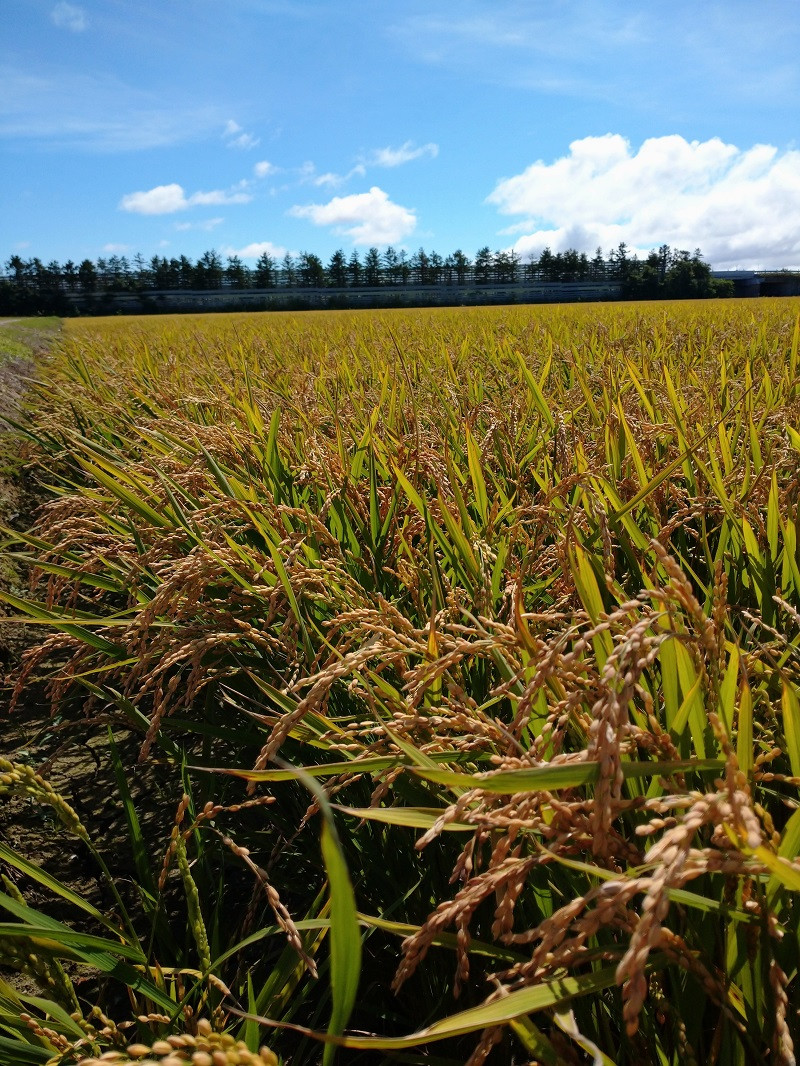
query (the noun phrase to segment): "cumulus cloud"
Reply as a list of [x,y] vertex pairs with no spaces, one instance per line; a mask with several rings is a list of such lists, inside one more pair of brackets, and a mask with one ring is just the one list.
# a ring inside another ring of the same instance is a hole
[[176,183],[158,186],[150,190],[133,192],[124,196],[119,205],[120,209],[128,212],[145,215],[154,215],[171,214],[196,206],[248,203],[253,198],[248,192],[236,190],[228,191],[223,190],[199,191],[187,196],[182,186]]
[[51,11],[51,19],[56,26],[78,33],[84,31],[87,27],[86,13],[82,7],[66,2],[58,2]]
[[287,248],[273,243],[269,241],[252,242],[244,247],[239,249],[227,248],[223,250],[224,254],[229,255],[235,255],[242,259],[258,259],[262,254],[266,253],[276,259],[282,259],[287,253]]
[[244,130],[240,125],[230,118],[226,124],[223,134],[223,138],[228,148],[233,148],[247,150],[257,146],[260,143],[260,139]]
[[503,232],[520,235],[512,246],[519,254],[538,253],[546,246],[558,251],[571,247],[590,252],[599,245],[608,251],[623,241],[641,254],[664,243],[689,250],[699,246],[712,265],[720,269],[742,266],[780,267],[800,264],[800,152],[759,144],[745,150],[716,138],[690,142],[678,135],[650,138],[636,150],[621,135],[609,134],[573,141],[567,155],[551,163],[538,160],[520,174],[500,181],[487,199],[503,214],[522,218]]
[[326,204],[297,205],[291,208],[288,213],[295,217],[308,219],[316,225],[332,227],[335,232],[349,236],[355,245],[386,245],[400,242],[414,231],[417,221],[415,211],[392,202],[385,191],[374,185],[368,192],[341,197],[335,197]]
[[134,213],[149,215],[169,214],[186,209],[189,205],[183,187],[175,183],[155,187],[151,190],[134,192],[123,196],[119,206],[122,210]]
[[254,165],[253,172],[257,178],[265,178],[277,172],[278,168],[267,160],[258,162]]
[[421,146],[415,146],[414,142],[409,140],[398,148],[387,147],[373,150],[366,160],[368,165],[388,168],[392,168],[423,157],[435,158],[438,154],[439,148],[437,144],[431,142]]

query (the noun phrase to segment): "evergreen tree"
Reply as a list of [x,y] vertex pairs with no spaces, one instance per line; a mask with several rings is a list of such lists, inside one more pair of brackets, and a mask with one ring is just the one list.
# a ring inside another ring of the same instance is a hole
[[364,262],[364,280],[366,285],[374,287],[380,285],[381,281],[380,253],[376,247],[370,247],[366,254]]
[[412,284],[423,286],[429,283],[429,257],[421,246],[411,259],[410,263]]
[[236,255],[228,257],[225,272],[225,278],[228,284],[233,288],[242,289],[247,287],[249,280],[249,272],[245,267],[240,257]]
[[312,253],[304,252],[300,255],[298,264],[299,268],[300,282],[303,287],[320,287],[324,286],[325,276],[323,265],[319,257]]
[[595,255],[590,264],[590,277],[596,281],[603,280],[606,275],[606,263],[603,254],[602,249],[599,245],[596,250]]
[[477,251],[474,263],[474,279],[477,284],[486,284],[490,281],[492,261],[492,254],[489,246],[485,246]]
[[383,257],[384,270],[385,278],[388,284],[393,285],[399,283],[398,264],[398,256],[396,251],[390,244],[385,251]]
[[150,282],[145,259],[141,252],[137,252],[133,258],[133,266],[134,284],[137,288],[142,289],[146,288]]
[[457,249],[452,255],[452,259],[457,282],[460,286],[466,283],[471,264],[469,259],[461,249]]
[[202,254],[196,265],[195,273],[201,288],[216,289],[221,288],[223,276],[223,266],[221,258],[215,250],[209,250]]
[[437,286],[441,284],[444,267],[444,259],[435,251],[430,254],[429,261],[429,271],[430,283]]
[[351,287],[358,287],[362,282],[362,265],[359,259],[358,252],[354,249],[347,264],[347,273],[348,281]]
[[77,283],[77,266],[69,259],[64,265],[63,270],[63,274],[66,288],[68,292],[73,292]]
[[327,268],[327,273],[328,283],[331,287],[340,288],[346,287],[347,283],[347,265],[345,255],[343,249],[337,249],[332,255]]
[[281,273],[284,286],[291,288],[295,286],[297,278],[296,265],[292,256],[287,252],[283,258],[281,266]]
[[555,280],[555,274],[557,267],[554,261],[554,257],[549,247],[545,247],[540,254],[539,258],[538,267],[539,277],[541,281],[548,283]]
[[276,282],[277,266],[276,260],[265,251],[258,259],[256,263],[255,276],[255,283],[258,288],[270,288],[274,286]]
[[192,263],[185,255],[181,255],[178,261],[178,284],[181,289],[191,289],[194,275],[194,268]]
[[97,287],[97,272],[93,263],[87,258],[81,262],[78,268],[78,279],[82,292],[87,293],[93,293]]

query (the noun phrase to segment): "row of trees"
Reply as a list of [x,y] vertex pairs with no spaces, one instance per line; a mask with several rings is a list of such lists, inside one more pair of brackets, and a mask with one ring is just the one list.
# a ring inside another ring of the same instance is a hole
[[14,255],[6,262],[6,275],[0,282],[0,313],[68,312],[71,296],[129,292],[140,293],[170,290],[348,288],[368,287],[475,286],[606,281],[621,286],[622,295],[641,298],[710,296],[721,292],[699,250],[693,254],[664,245],[641,261],[622,243],[606,257],[600,247],[592,258],[575,250],[554,253],[547,247],[537,256],[522,258],[513,251],[492,251],[486,245],[471,259],[460,249],[445,257],[421,248],[410,256],[404,249],[371,247],[361,258],[357,252],[335,251],[326,265],[315,253],[286,254],[281,260],[264,251],[252,268],[235,254],[224,259],[215,250],[207,251],[195,262],[183,255],[177,258],[114,255],[94,261],[47,263]]

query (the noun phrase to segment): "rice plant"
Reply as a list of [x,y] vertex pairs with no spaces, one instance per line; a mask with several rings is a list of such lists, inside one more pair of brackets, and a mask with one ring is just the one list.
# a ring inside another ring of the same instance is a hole
[[5,845],[5,959],[39,985],[35,996],[4,979],[0,989],[1,1061],[89,1061],[107,1051],[171,1062],[212,1053],[195,1041],[225,1036],[231,1055],[276,1054],[289,1063],[341,1061],[607,1063],[793,1063],[797,1008],[800,739],[800,409],[798,301],[780,301],[190,317],[72,322],[42,369],[21,434],[47,497],[33,530],[5,530],[5,550],[32,573],[29,597],[1,593],[11,618],[42,633],[8,683],[13,706],[44,683],[59,736],[92,738],[112,772],[117,832],[112,847],[46,778],[12,760],[0,776],[0,788],[56,811],[59,831],[78,839],[104,887],[103,907]]

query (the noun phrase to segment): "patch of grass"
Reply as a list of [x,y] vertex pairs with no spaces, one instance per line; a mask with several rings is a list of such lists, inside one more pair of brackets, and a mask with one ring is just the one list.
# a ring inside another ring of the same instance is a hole
[[42,340],[51,341],[60,330],[62,325],[61,319],[47,316],[16,319],[5,321],[0,324],[0,349],[5,349],[7,345],[12,344],[20,345],[29,352],[40,344]]

